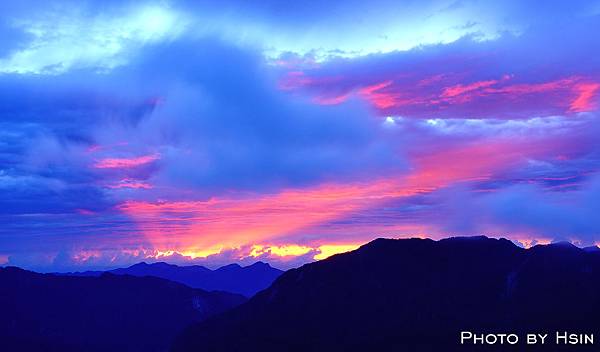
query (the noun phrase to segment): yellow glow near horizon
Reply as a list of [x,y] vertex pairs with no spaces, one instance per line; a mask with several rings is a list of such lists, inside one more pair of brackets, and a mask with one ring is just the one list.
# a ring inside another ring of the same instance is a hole
[[[311,257],[315,260],[321,260],[329,257],[335,254],[342,253],[354,250],[361,246],[363,243],[351,243],[347,244],[328,244],[316,246],[293,244],[274,245],[264,244],[255,244],[249,247],[245,250],[242,248],[230,248],[239,251],[239,260],[251,257],[256,258],[263,256],[269,257],[273,256],[282,258],[289,257],[298,257],[312,252],[316,254]],[[157,250],[149,257],[157,258],[164,257],[168,257],[176,254],[188,257],[192,259],[201,258],[206,258],[212,255],[216,255],[223,252],[224,248],[220,247],[216,247],[201,250],[195,249],[171,250]]]
[[299,256],[307,253],[315,249],[306,246],[302,246],[295,244],[291,244],[289,245],[274,246],[266,245],[253,245],[249,256],[256,257],[260,256],[267,253],[281,257],[292,256]]
[[215,248],[211,248],[202,250],[188,250],[180,252],[182,255],[190,257],[193,259],[198,258],[205,258],[211,255],[213,255],[221,253],[223,249],[222,247],[213,247]]
[[325,259],[331,256],[336,254],[348,252],[356,249],[362,245],[360,244],[334,244],[330,245],[323,245],[317,248],[321,252],[312,258],[319,260]]
[[[273,260],[286,262],[305,255],[307,256],[306,261],[325,259],[335,254],[342,253],[354,250],[361,246],[364,243],[341,243],[306,245],[293,243],[273,245],[274,244],[262,244],[244,245],[236,247],[228,247],[218,246],[199,249],[200,248],[148,249],[136,249],[124,250],[123,253],[142,259],[146,259],[167,260],[171,257],[176,257],[181,256],[190,259],[211,259],[208,257],[219,260],[238,261],[254,258],[258,260]],[[100,257],[99,252],[81,251],[76,258],[79,261],[85,262],[93,257]]]
[[156,250],[150,257],[158,258],[163,257],[168,257],[177,254],[182,256],[189,257],[192,259],[201,258],[205,258],[211,255],[218,254],[222,252],[222,247],[216,247],[212,248],[209,248],[201,250],[194,249],[178,250]]

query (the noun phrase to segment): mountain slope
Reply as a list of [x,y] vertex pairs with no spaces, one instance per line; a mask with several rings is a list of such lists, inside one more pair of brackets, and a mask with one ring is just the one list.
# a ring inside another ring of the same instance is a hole
[[286,272],[268,289],[259,293],[245,304],[187,330],[174,346],[173,351],[394,351],[463,351],[469,348],[458,344],[460,331],[521,333],[566,330],[582,333],[597,332],[600,325],[600,260],[599,252],[582,250],[570,245],[538,246],[528,250],[517,247],[509,241],[477,237],[473,238],[455,238],[438,241],[416,239],[398,240],[377,239],[353,252],[339,255]]
[[13,267],[0,268],[0,351],[160,351],[166,350],[174,338],[186,326],[231,308],[245,301],[243,296],[222,292],[208,292],[158,278],[105,274],[99,277],[77,277],[40,274]]
[[[251,297],[257,292],[270,286],[273,281],[284,272],[272,267],[268,263],[258,262],[249,266],[243,267],[237,264],[232,264],[213,270],[198,265],[188,266],[179,266],[162,262],[148,264],[143,262],[125,268],[121,268],[108,271],[108,272],[119,275],[148,276],[158,277],[181,283],[191,287],[209,291],[218,290],[241,294],[247,297]],[[103,272],[93,271],[88,272],[74,273],[69,273],[69,275],[78,276],[99,276]]]

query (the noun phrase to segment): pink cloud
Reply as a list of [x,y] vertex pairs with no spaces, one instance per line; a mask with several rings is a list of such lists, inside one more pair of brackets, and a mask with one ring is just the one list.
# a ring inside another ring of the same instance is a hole
[[392,74],[393,79],[382,79],[374,80],[369,77],[357,77],[325,76],[311,77],[309,72],[295,71],[293,75],[287,75],[285,89],[291,91],[301,91],[313,96],[313,102],[323,105],[342,104],[353,96],[363,99],[371,104],[380,115],[396,114],[408,117],[475,117],[479,118],[516,117],[524,118],[591,111],[597,107],[594,100],[600,89],[600,83],[589,77],[571,76],[539,82],[523,82],[527,77],[505,74],[497,78],[478,80],[466,83],[469,74],[440,74],[422,77],[416,72],[409,75]]
[[394,83],[390,80],[383,82],[367,86],[359,89],[359,95],[363,97],[377,107],[377,108],[384,109],[388,108],[397,104],[398,102],[397,96],[394,94],[383,90]]
[[93,144],[86,149],[86,153],[94,153],[102,149],[102,146],[95,144]]
[[146,182],[141,181],[129,178],[125,178],[116,183],[117,184],[112,184],[107,186],[108,188],[117,189],[129,188],[130,189],[152,189],[153,187],[152,185]]
[[[392,175],[368,182],[345,183],[328,183],[306,188],[284,190],[271,194],[248,194],[189,201],[125,201],[117,208],[135,221],[137,228],[154,248],[184,253],[197,253],[212,248],[277,243],[283,237],[287,243],[295,243],[295,234],[313,233],[327,229],[335,222],[348,216],[380,207],[387,202],[394,201],[421,194],[426,194],[462,182],[491,180],[497,172],[521,166],[529,160],[553,155],[564,150],[569,141],[553,138],[491,138],[485,141],[455,146],[446,146],[425,152],[421,151],[412,155],[413,170],[407,174]],[[369,240],[373,234],[387,234],[391,231],[433,234],[435,229],[422,224],[400,224],[396,227],[377,227],[374,224],[362,234],[366,237],[355,240]],[[320,243],[319,245],[333,244],[341,239],[333,237],[330,243]],[[354,231],[358,225],[352,224]]]
[[574,86],[574,90],[580,94],[570,103],[570,110],[574,112],[581,112],[594,110],[597,106],[593,99],[600,88],[600,83],[590,82],[592,83],[579,83]]
[[441,97],[448,98],[454,97],[459,95],[483,88],[493,85],[497,84],[499,82],[496,80],[489,80],[485,81],[481,81],[468,84],[464,85],[462,84],[458,84],[450,87],[444,88],[443,93],[442,91]]
[[314,102],[320,105],[336,105],[340,104],[344,102],[349,98],[350,94],[345,94],[343,95],[331,97],[316,97],[314,98]]
[[133,168],[148,164],[160,159],[160,154],[153,154],[132,158],[107,158],[97,161],[94,165],[95,168],[105,169],[116,168]]

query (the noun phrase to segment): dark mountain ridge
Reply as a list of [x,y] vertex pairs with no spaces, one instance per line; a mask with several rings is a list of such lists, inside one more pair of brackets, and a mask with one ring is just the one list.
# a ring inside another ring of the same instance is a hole
[[[467,238],[453,238],[437,241],[427,239],[375,240],[352,252],[336,255],[324,260],[287,271],[266,290],[259,293],[243,305],[190,328],[176,342],[173,351],[368,351],[468,351],[473,346],[459,345],[460,330],[478,333],[518,333],[522,341],[512,350],[562,350],[584,349],[591,346],[527,346],[524,341],[524,333],[567,331],[596,334],[596,340],[600,339],[600,253],[564,244],[556,244],[523,249],[504,239],[491,239],[484,237]],[[494,346],[502,350],[511,350],[510,345]],[[489,350],[490,346],[484,346],[482,350]]]
[[[240,294],[250,298],[257,292],[270,286],[273,281],[284,272],[272,267],[268,264],[260,261],[251,265],[243,267],[237,264],[230,264],[214,270],[199,265],[181,266],[161,262],[151,263],[142,262],[129,267],[110,270],[105,272],[119,275],[146,276],[158,277],[181,283],[191,287],[211,291],[225,291]],[[103,271],[88,271],[84,272],[65,273],[60,275],[83,276],[100,276]]]
[[187,326],[238,305],[246,300],[243,296],[224,292],[209,292],[155,277],[138,277],[105,273],[98,277],[77,277],[35,273],[14,267],[0,268],[0,351],[166,351],[174,338]]

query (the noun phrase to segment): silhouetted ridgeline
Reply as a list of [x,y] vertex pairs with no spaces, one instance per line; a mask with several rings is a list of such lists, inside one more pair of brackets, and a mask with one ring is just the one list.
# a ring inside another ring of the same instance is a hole
[[246,300],[243,296],[224,292],[208,292],[159,278],[104,274],[99,277],[77,277],[40,274],[13,267],[0,268],[0,351],[163,351],[168,349],[174,337],[187,326],[240,304]]
[[[108,271],[108,272],[121,275],[123,274],[137,276],[153,276],[162,278],[181,283],[194,288],[198,288],[209,291],[218,290],[241,294],[247,297],[251,297],[257,292],[270,286],[273,281],[284,272],[272,267],[268,264],[263,262],[258,262],[245,267],[235,264],[227,265],[214,270],[199,265],[185,266],[179,266],[162,262],[148,264],[143,262],[125,268],[121,268]],[[103,273],[100,271],[86,271],[88,272],[70,273],[66,274],[76,276],[98,276]]]
[[[519,333],[567,331],[596,334],[595,350],[600,350],[600,263],[600,253],[577,248],[568,244],[540,246],[525,250],[508,241],[478,237],[473,238],[456,238],[437,241],[417,239],[397,240],[378,239],[353,252],[337,255],[325,260],[287,271],[268,289],[259,293],[243,305],[189,328],[174,346],[173,351],[245,351],[249,352],[288,351],[468,351],[472,348],[459,345],[459,332],[463,330],[476,332]],[[512,349],[522,351],[539,350],[523,343]],[[587,350],[585,346],[567,346],[569,351]],[[539,349],[545,351],[559,350],[554,344]],[[504,345],[494,350],[512,350]]]

